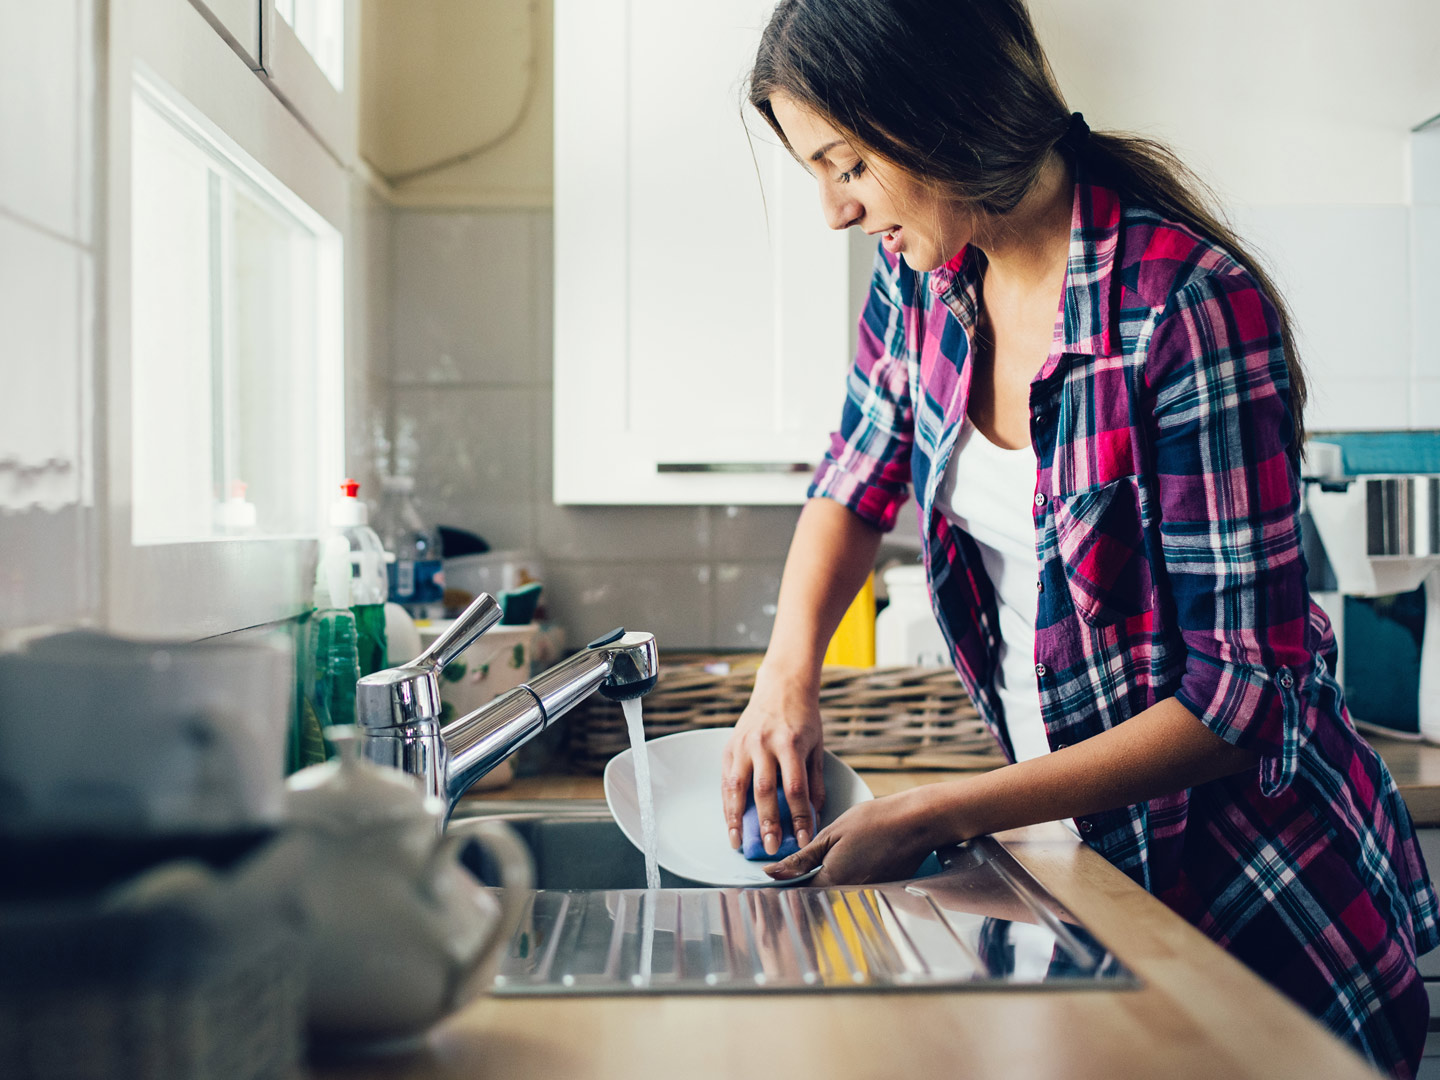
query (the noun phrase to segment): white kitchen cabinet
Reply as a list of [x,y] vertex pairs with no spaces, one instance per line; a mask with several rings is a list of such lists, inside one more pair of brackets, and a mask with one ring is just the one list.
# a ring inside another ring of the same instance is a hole
[[774,0],[725,0],[679,5],[670,0],[557,0],[555,10],[555,393],[554,496],[557,503],[650,504],[797,504],[840,416],[850,355],[849,244],[823,222],[814,183],[743,100],[743,83]]

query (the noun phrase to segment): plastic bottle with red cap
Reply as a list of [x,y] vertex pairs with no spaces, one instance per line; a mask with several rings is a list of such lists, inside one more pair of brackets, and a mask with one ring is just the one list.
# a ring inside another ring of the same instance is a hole
[[349,547],[350,577],[350,604],[355,617],[361,675],[368,674],[387,666],[384,604],[388,595],[387,554],[378,535],[368,522],[368,507],[358,498],[359,482],[348,478],[341,483],[341,497],[331,506],[330,519],[331,531],[344,537]]

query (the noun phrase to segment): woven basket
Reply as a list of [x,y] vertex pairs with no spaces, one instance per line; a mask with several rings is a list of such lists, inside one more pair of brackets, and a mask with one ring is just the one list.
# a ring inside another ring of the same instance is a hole
[[[860,768],[987,769],[1004,764],[1004,758],[953,670],[915,667],[855,668],[826,667],[822,671],[820,706],[826,748]],[[733,726],[748,702],[761,657],[757,654],[719,656],[698,654],[673,656],[662,662],[657,686],[642,701],[647,740],[687,730]],[[630,746],[621,706],[594,694],[568,717],[572,765],[584,772],[600,772],[611,757]]]

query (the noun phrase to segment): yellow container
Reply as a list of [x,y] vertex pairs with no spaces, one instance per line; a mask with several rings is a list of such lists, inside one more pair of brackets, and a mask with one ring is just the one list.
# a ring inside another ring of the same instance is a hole
[[825,665],[851,667],[870,667],[875,665],[875,609],[874,576],[871,572],[844,615],[827,648],[823,661]]

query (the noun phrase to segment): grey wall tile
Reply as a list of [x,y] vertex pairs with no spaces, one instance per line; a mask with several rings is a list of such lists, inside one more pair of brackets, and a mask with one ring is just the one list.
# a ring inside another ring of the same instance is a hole
[[763,650],[768,646],[773,626],[782,570],[780,561],[765,563],[719,563],[714,570],[714,628],[712,637],[715,648]]
[[412,426],[416,437],[416,496],[430,521],[469,529],[482,535],[495,548],[530,548],[534,538],[534,509],[532,500],[533,436],[531,425],[536,391],[525,389],[489,389],[481,387],[407,386],[394,389],[394,402],[397,424]]
[[1404,429],[1410,426],[1409,398],[1412,382],[1406,377],[1368,379],[1364,378],[1332,378],[1311,380],[1312,393],[1304,421],[1310,431],[1335,430],[1389,430]]
[[1420,429],[1440,429],[1440,378],[1423,378],[1415,380],[1409,396],[1410,406],[1410,423],[1412,427]]
[[393,376],[398,383],[458,382],[529,386],[539,379],[535,340],[536,319],[532,211],[458,211],[400,210],[395,214],[394,235],[392,338],[394,349]]
[[[1365,377],[1405,379],[1411,367],[1409,304],[1409,212],[1403,205],[1290,205],[1250,207],[1234,212],[1238,229],[1272,268],[1291,309],[1303,358],[1315,387]],[[1345,417],[1346,399],[1331,393],[1328,408],[1347,427],[1359,426]],[[1339,259],[1350,270],[1342,275],[1334,270]]]
[[712,509],[712,552],[715,558],[725,560],[783,560],[788,549],[801,508],[794,506],[725,506]]
[[711,649],[712,599],[710,566],[690,563],[653,563],[617,564],[546,561],[546,606],[551,618],[565,627],[570,646],[579,645],[617,626],[654,633],[661,650],[662,665],[666,649]]
[[[1434,326],[1436,313],[1440,311],[1440,196],[1435,203],[1412,208],[1412,333],[1415,373],[1419,378],[1440,378],[1440,337]],[[1440,162],[1437,162],[1436,189],[1440,194]]]
[[540,552],[547,558],[578,559],[644,565],[656,559],[705,558],[708,547],[709,518],[706,507],[558,507],[549,501],[537,503],[536,534]]
[[532,211],[531,221],[533,246],[532,263],[534,272],[536,373],[538,382],[548,386],[553,385],[554,295],[554,248],[553,215],[549,210]]

